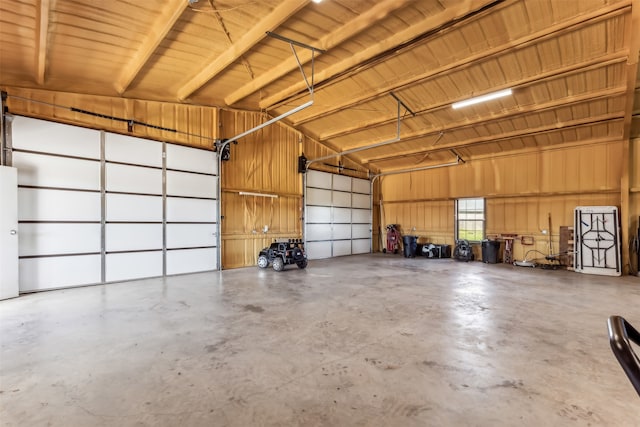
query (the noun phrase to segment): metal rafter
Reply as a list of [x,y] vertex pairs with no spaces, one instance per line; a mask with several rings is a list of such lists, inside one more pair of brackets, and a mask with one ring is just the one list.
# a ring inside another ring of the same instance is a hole
[[402,113],[402,108],[403,108],[415,117],[415,114],[398,96],[393,93],[389,94],[396,100],[397,104],[396,136],[392,139],[361,147],[354,148],[349,150],[342,151],[329,155],[307,161],[307,167],[313,163],[337,157],[346,155],[360,151],[367,150],[391,144],[400,141],[401,137],[400,137]]

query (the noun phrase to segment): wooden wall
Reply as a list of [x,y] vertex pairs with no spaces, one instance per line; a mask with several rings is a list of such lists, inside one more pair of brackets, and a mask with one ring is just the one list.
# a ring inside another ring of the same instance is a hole
[[[298,158],[302,151],[302,134],[277,122],[239,140],[237,144],[231,144],[230,160],[222,162],[222,245],[222,268],[232,268],[255,265],[259,251],[270,244],[274,238],[302,238],[302,175],[297,172]],[[221,110],[221,138],[230,138],[266,121],[271,118],[259,113]],[[251,192],[276,196],[278,198],[240,195],[239,192]]]
[[[231,144],[231,159],[222,164],[222,247],[222,268],[232,268],[255,265],[259,250],[267,246],[276,238],[302,238],[303,204],[303,177],[298,171],[298,157],[304,153],[308,160],[335,153],[282,123],[275,123],[239,140],[238,144]],[[267,121],[270,117],[260,113],[222,110],[220,114],[220,138],[230,138]],[[319,162],[312,165],[313,169],[336,173],[336,169]],[[278,198],[240,195],[239,192],[251,192],[278,196]],[[348,159],[341,159],[345,166],[354,168],[358,166]],[[364,173],[344,172],[353,176],[365,177]],[[338,164],[338,158],[326,161],[332,164]]]
[[[175,143],[201,148],[213,149],[214,139],[218,137],[218,108],[212,107],[129,99],[112,97],[16,88],[4,88],[8,93],[7,105],[11,113],[134,136]],[[175,130],[175,132],[134,124],[130,133],[126,122],[97,116],[97,115],[109,116],[137,121],[164,128]],[[71,110],[78,109],[97,114],[91,115]]]
[[[516,239],[514,250],[516,259],[523,259],[526,252],[535,249],[547,255],[549,251],[548,236],[541,231],[549,228],[549,215],[551,219],[551,242],[555,253],[559,248],[559,226],[573,224],[573,209],[580,205],[620,205],[621,197],[622,143],[613,141],[596,144],[544,149],[505,156],[481,158],[456,166],[382,177],[381,183],[383,223],[400,223],[403,232],[420,236],[419,242],[454,243],[454,199],[468,197],[485,197],[487,202],[486,215],[486,231],[488,235],[515,234],[534,237],[534,246],[523,245]],[[637,194],[634,211],[638,211]]]
[[[630,164],[630,210],[629,208],[630,238],[634,235],[640,227],[640,138],[630,141],[630,155],[631,159]],[[640,271],[640,266],[637,262],[637,256],[632,256],[630,262],[631,266],[631,270],[636,272]]]
[[[374,187],[373,242],[376,252],[384,244],[386,224],[397,223],[407,232],[421,236],[419,242],[454,243],[454,199],[464,197],[485,197],[487,201],[487,234],[515,233],[534,237],[534,246],[515,245],[515,257],[521,260],[530,248],[549,253],[548,238],[540,232],[548,227],[548,215],[552,215],[552,247],[558,251],[558,226],[572,224],[573,207],[580,205],[621,205],[621,174],[623,170],[623,142],[610,141],[587,145],[577,144],[560,148],[547,148],[510,155],[474,159],[459,166],[381,177]],[[244,138],[231,147],[231,160],[222,164],[222,261],[224,269],[254,265],[258,251],[276,238],[299,238],[302,234],[302,177],[297,171],[297,157],[304,152],[308,160],[331,154],[332,150],[279,122]],[[269,119],[262,113],[220,110],[214,107],[199,106],[14,88],[4,88],[9,91],[8,109],[13,113],[159,140],[212,149],[214,139],[234,136]],[[629,236],[636,232],[640,213],[640,139],[630,141],[629,208],[627,226]],[[137,125],[129,133],[126,123],[72,111],[72,107],[107,115],[126,118],[177,130],[170,132]],[[366,178],[366,173],[347,157],[328,159],[326,163],[337,164],[340,160],[344,166],[359,169],[363,172],[343,171],[347,175]],[[278,195],[274,198],[238,195],[240,191]],[[312,168],[333,173],[336,169],[318,161]],[[19,98],[27,98],[37,102],[26,102]]]

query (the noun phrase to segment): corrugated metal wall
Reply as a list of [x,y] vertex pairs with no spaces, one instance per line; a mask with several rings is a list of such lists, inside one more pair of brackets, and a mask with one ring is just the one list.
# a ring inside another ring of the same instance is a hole
[[400,223],[404,232],[421,236],[419,242],[454,243],[454,199],[469,197],[485,197],[487,201],[486,210],[486,231],[488,235],[513,234],[532,236],[535,242],[534,246],[523,246],[517,240],[515,246],[515,258],[522,259],[526,251],[534,248],[548,255],[548,238],[541,230],[549,228],[548,219],[551,214],[553,250],[558,252],[559,226],[573,224],[573,207],[580,205],[620,205],[620,175],[622,167],[622,142],[611,142],[593,145],[550,149],[495,158],[479,159],[457,166],[383,177],[381,187],[383,198],[384,223]]

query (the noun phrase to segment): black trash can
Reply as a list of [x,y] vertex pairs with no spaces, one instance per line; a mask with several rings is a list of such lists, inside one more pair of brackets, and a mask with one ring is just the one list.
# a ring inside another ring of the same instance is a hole
[[409,235],[405,235],[404,237],[403,235],[404,251],[404,257],[410,258],[414,258],[416,256],[417,244],[417,236]]
[[500,246],[500,242],[495,240],[482,240],[482,262],[487,263],[496,264],[498,261],[498,255]]

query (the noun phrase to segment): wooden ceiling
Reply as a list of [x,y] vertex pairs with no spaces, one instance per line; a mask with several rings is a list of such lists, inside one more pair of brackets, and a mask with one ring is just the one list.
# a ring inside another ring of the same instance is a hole
[[[312,99],[313,105],[283,119],[291,126],[375,172],[427,166],[482,157],[554,146],[598,143],[638,136],[640,107],[638,59],[640,44],[640,0],[324,0],[319,3],[303,0],[178,0],[152,1],[106,0],[21,0],[0,2],[0,85],[4,88],[18,87],[265,111],[275,117]],[[512,96],[460,109],[451,109],[451,103],[511,87]],[[268,31],[319,50],[315,51],[268,35]],[[299,63],[314,90],[311,96],[300,69]]]

